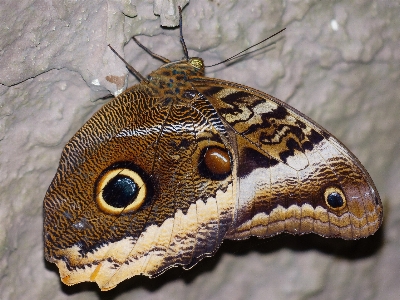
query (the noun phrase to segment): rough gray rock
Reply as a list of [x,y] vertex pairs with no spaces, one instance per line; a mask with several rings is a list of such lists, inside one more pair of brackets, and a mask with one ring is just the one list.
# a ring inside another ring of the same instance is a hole
[[[400,184],[399,132],[400,58],[400,8],[396,0],[378,1],[255,1],[203,0],[191,1],[184,9],[184,33],[190,55],[203,57],[208,65],[230,56],[285,27],[286,31],[275,40],[275,45],[232,64],[208,69],[208,75],[248,85],[266,92],[292,105],[328,129],[354,152],[369,171],[377,186],[385,206],[385,220],[383,228],[375,236],[356,242],[324,239],[312,235],[297,237],[282,235],[268,240],[227,241],[213,258],[205,259],[188,272],[175,267],[154,280],[139,276],[123,283],[110,292],[101,293],[94,284],[88,283],[67,287],[60,282],[56,268],[44,261],[42,245],[42,200],[57,167],[60,154],[65,143],[105,101],[90,102],[110,92],[116,94],[127,86],[125,66],[108,50],[107,44],[112,44],[139,71],[145,74],[160,66],[131,41],[124,47],[132,35],[139,35],[140,41],[161,55],[175,61],[183,56],[176,29],[161,29],[158,13],[168,19],[162,5],[178,5],[178,1],[93,1],[57,1],[23,0],[1,4],[0,63],[0,299],[287,299],[398,299],[400,295],[399,273],[400,267]],[[129,85],[136,82],[131,75]]]

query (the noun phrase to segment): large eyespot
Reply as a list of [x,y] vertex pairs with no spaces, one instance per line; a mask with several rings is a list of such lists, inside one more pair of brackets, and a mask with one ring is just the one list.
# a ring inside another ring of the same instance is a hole
[[199,169],[200,174],[208,178],[216,180],[222,180],[226,178],[231,173],[232,165],[231,161],[231,157],[229,153],[226,149],[216,146],[205,147],[200,156]]
[[345,207],[346,205],[346,198],[342,190],[336,187],[329,187],[325,189],[324,194],[325,201],[327,205],[327,206],[333,210],[339,210]]
[[142,206],[145,201],[148,191],[145,181],[142,175],[132,169],[122,167],[118,168],[112,168],[102,173],[97,181],[95,191],[95,199],[100,209],[104,212],[110,214],[118,214],[132,212],[137,210]]

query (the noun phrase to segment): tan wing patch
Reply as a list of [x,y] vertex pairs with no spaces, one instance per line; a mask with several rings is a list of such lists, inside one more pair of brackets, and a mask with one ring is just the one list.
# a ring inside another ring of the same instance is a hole
[[266,237],[275,235],[279,233],[284,232],[295,234],[304,234],[313,232],[317,232],[324,236],[330,236],[339,237],[345,239],[356,239],[373,234],[380,225],[380,220],[376,216],[376,211],[367,213],[365,217],[359,218],[349,213],[339,216],[331,213],[326,209],[319,206],[315,208],[308,204],[303,204],[302,206],[292,205],[288,208],[284,208],[283,206],[279,206],[274,209],[268,214],[263,212],[256,214],[253,218],[238,226],[233,234],[225,237],[229,239],[245,239],[252,235],[260,237]]

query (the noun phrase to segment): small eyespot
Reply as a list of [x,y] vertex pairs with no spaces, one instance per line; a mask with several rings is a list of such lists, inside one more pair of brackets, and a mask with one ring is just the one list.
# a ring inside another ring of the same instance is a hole
[[213,147],[208,147],[203,150],[203,153],[200,157],[201,161],[199,165],[199,170],[202,175],[209,178],[216,180],[222,180],[226,178],[231,172],[232,165],[231,162],[231,158],[229,152],[225,149],[215,146],[211,146]]
[[336,187],[329,187],[325,189],[324,196],[327,206],[333,210],[339,210],[345,207],[346,205],[346,198],[342,190]]
[[107,171],[100,175],[96,185],[95,194],[96,201],[100,209],[106,213],[111,214],[118,214],[132,212],[140,208],[143,204],[146,198],[147,192],[147,188],[142,176],[133,170],[125,168],[115,168]]

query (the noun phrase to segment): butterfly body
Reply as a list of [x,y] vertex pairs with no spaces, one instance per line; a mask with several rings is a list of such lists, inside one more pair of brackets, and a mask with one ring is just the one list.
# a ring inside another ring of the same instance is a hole
[[57,264],[63,283],[72,284],[84,281],[96,281],[102,290],[110,289],[127,278],[140,274],[155,276],[176,265],[191,267],[204,257],[214,254],[224,239],[243,239],[252,236],[267,237],[283,232],[302,234],[313,232],[323,236],[356,239],[373,234],[380,226],[382,219],[382,205],[371,178],[353,154],[326,131],[305,116],[276,98],[240,84],[204,77],[204,65],[200,58],[185,60],[166,64],[149,75],[146,80],[132,87],[100,109],[75,135],[65,147],[60,160],[59,168],[44,200],[44,238],[46,259]]

